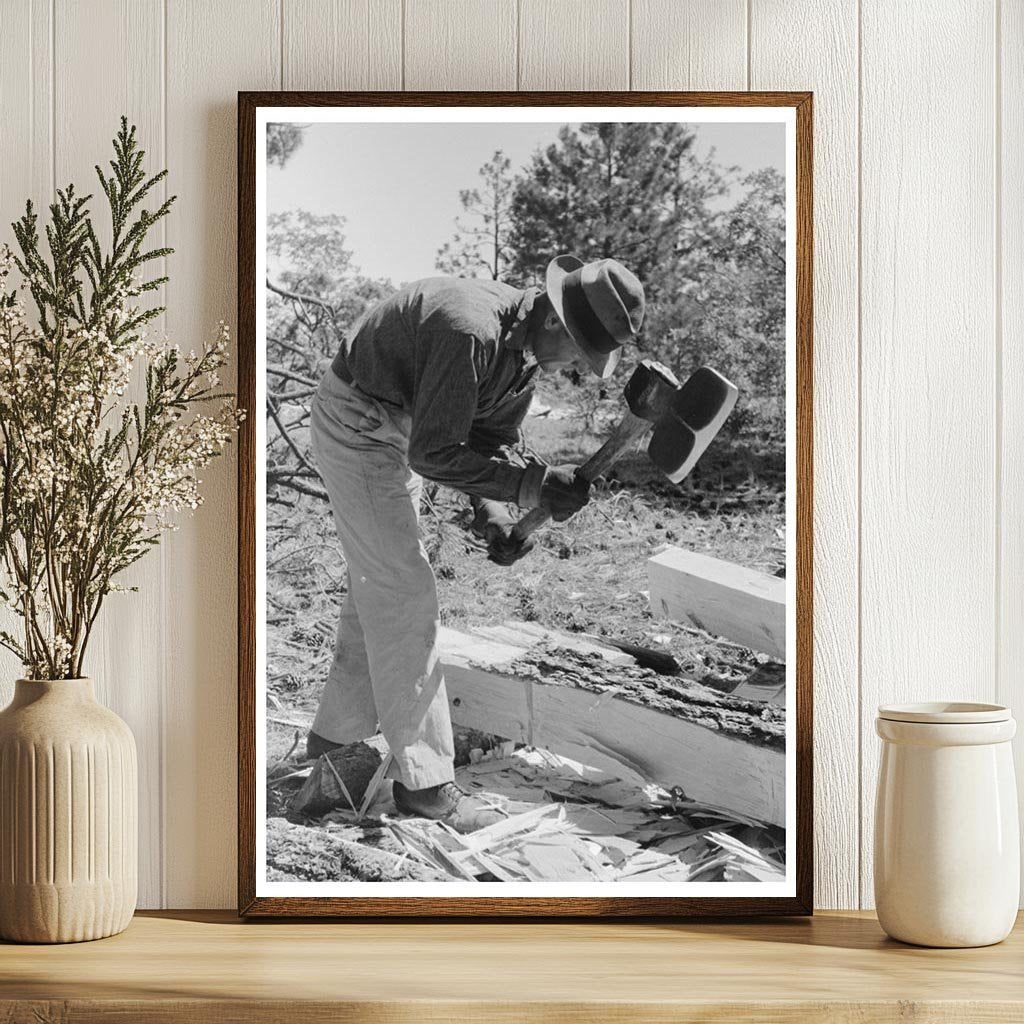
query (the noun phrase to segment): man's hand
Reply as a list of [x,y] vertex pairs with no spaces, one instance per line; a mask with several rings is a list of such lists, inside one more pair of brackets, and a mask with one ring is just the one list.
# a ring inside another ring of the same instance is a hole
[[540,507],[549,512],[554,521],[559,522],[566,520],[583,508],[589,502],[592,485],[577,473],[578,467],[570,464],[547,468],[541,488],[540,497]]
[[513,521],[507,523],[489,523],[485,529],[484,538],[487,542],[488,558],[497,564],[504,566],[509,566],[523,557],[535,546],[532,538],[528,537],[520,541],[513,534]]
[[474,499],[475,515],[471,528],[476,535],[486,541],[489,560],[504,566],[511,565],[532,550],[534,543],[530,537],[520,541],[513,534],[514,520],[502,503],[483,499]]

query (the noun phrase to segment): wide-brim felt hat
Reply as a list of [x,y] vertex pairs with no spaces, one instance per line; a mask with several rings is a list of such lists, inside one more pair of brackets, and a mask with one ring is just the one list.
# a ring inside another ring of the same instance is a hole
[[546,270],[546,290],[555,312],[585,357],[592,371],[602,380],[613,373],[621,357],[622,345],[635,340],[643,321],[645,304],[643,286],[636,276],[617,260],[608,258],[586,263],[573,254],[562,254],[551,260]]

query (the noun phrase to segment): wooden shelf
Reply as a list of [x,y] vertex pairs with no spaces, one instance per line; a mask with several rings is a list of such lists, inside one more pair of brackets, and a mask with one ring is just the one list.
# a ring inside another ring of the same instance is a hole
[[979,950],[925,950],[887,940],[871,913],[826,911],[813,917],[767,921],[535,923],[239,921],[232,912],[141,912],[124,934],[98,942],[51,947],[0,944],[0,1020],[7,1024],[38,1023],[89,1024],[100,1021],[240,1024],[244,1022],[440,1022],[601,1022],[830,1022],[1008,1022],[1024,1020],[1024,918],[1007,942]]

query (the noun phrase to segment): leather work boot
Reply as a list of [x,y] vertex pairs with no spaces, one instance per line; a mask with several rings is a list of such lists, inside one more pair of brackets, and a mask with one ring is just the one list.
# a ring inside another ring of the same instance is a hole
[[312,760],[330,751],[346,745],[347,744],[330,741],[322,737],[310,729],[307,735],[306,742],[306,760]]
[[436,786],[418,790],[411,790],[395,779],[393,786],[393,795],[397,809],[403,814],[441,821],[460,833],[469,833],[504,819],[508,816],[499,809],[491,807],[462,790],[455,782],[449,782]]

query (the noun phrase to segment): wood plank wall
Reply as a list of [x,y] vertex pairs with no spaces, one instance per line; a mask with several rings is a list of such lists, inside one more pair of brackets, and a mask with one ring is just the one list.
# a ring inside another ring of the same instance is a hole
[[[69,179],[86,188],[123,111],[137,124],[153,165],[168,165],[178,202],[165,227],[171,279],[162,329],[188,345],[234,314],[234,96],[238,89],[810,89],[815,92],[816,258],[816,885],[818,907],[870,907],[873,790],[878,766],[873,711],[883,701],[958,697],[1021,703],[1024,695],[1024,277],[1024,2],[1009,0],[617,0],[3,0],[0,39],[0,224],[12,221],[29,195],[39,204]],[[111,599],[94,651],[93,670],[101,695],[131,723],[139,742],[142,780],[141,906],[226,907],[235,903],[234,462],[231,456],[206,474],[206,505],[132,574],[141,594]],[[0,662],[0,698],[6,700],[19,667]]]

